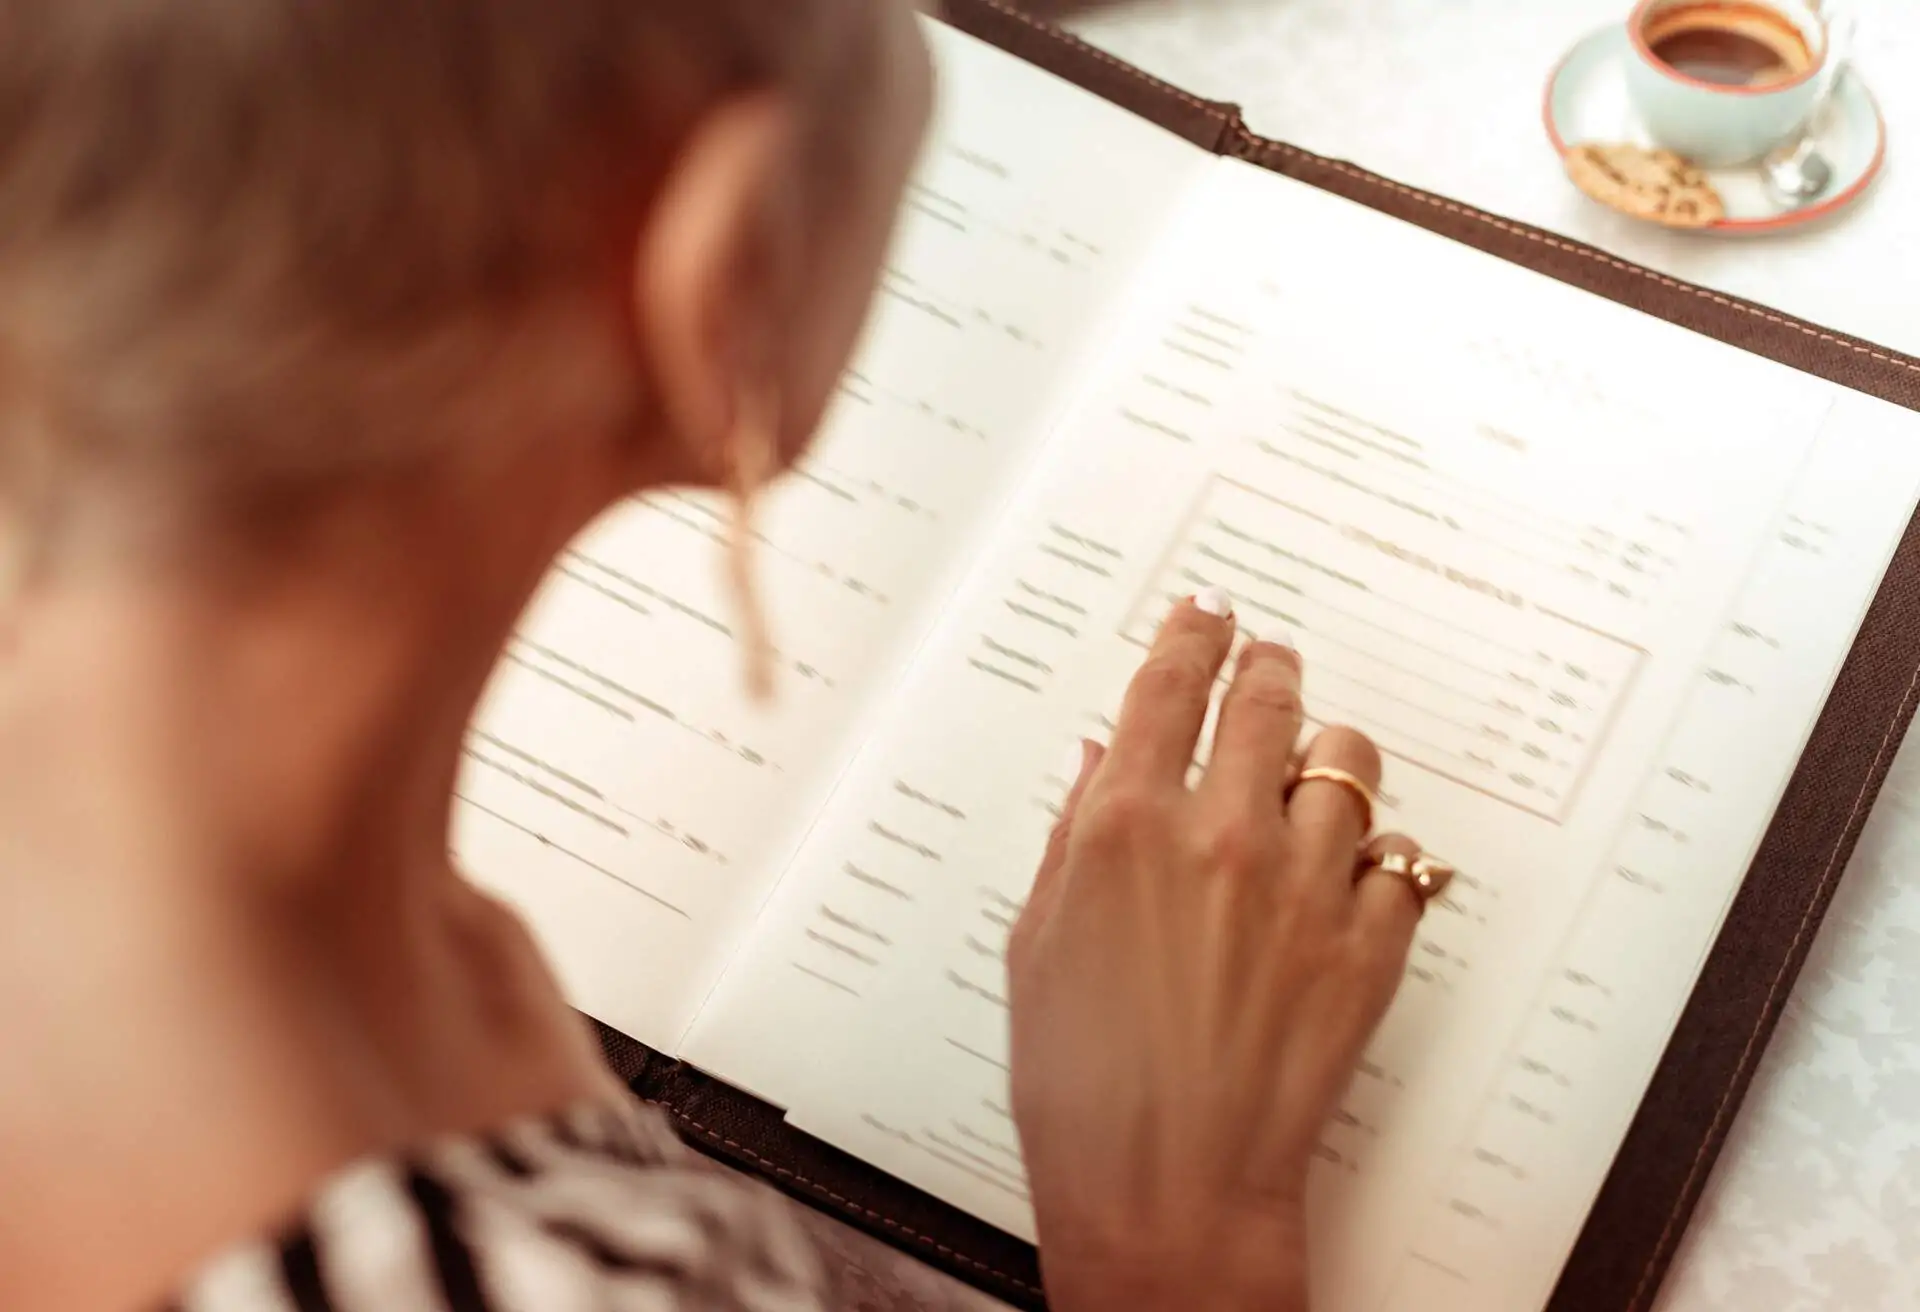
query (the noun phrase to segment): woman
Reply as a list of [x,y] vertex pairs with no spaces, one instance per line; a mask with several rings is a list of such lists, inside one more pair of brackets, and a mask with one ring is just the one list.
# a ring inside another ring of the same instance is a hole
[[[857,331],[927,109],[927,68],[909,12],[889,0],[200,0],[0,0],[0,421],[7,577],[0,711],[0,1307],[24,1309],[811,1307],[815,1264],[770,1195],[697,1167],[607,1073],[516,918],[466,884],[445,855],[463,729],[501,647],[556,552],[610,504],[659,483],[710,483],[746,496],[805,447]],[[1091,750],[1014,945],[1015,1081],[1052,1295],[1059,1307],[1298,1307],[1304,1300],[1303,1188],[1310,1145],[1396,983],[1421,906],[1405,840],[1361,844],[1379,761],[1357,734],[1322,733],[1297,764],[1299,662],[1284,646],[1253,645],[1237,665],[1205,783],[1182,782],[1233,627],[1225,597],[1177,609],[1132,691],[1110,751]],[[579,1151],[543,1159],[514,1136],[542,1119],[565,1126]]]

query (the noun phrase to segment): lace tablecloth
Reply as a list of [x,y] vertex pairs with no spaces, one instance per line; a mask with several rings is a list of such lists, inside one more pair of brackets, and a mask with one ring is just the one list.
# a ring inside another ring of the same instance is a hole
[[[1920,151],[1920,5],[1910,0],[1853,0],[1862,33],[1856,61],[1889,119],[1890,164],[1878,186],[1847,214],[1794,233],[1741,241],[1672,234],[1635,225],[1586,202],[1563,180],[1543,136],[1539,112],[1545,75],[1573,40],[1624,15],[1628,0],[1156,0],[1078,22],[1093,41],[1193,92],[1242,104],[1254,130],[1590,242],[1653,268],[1920,355],[1920,169],[1903,170],[1906,150]],[[1744,1312],[1920,1308],[1920,877],[1920,756],[1912,741],[1901,753],[1662,1295],[1663,1309],[1737,1308]]]

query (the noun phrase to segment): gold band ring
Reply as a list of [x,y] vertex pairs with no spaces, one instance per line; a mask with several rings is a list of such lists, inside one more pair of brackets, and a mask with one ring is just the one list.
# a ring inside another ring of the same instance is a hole
[[1386,874],[1401,880],[1418,896],[1423,905],[1442,897],[1458,872],[1451,864],[1429,856],[1411,858],[1401,852],[1389,852],[1371,860],[1363,860],[1356,874],[1355,884],[1373,875]]
[[1301,785],[1311,782],[1323,782],[1335,784],[1347,790],[1360,801],[1362,809],[1362,833],[1372,832],[1376,798],[1372,789],[1359,777],[1348,771],[1334,767],[1316,767],[1302,771],[1288,791],[1288,802]]

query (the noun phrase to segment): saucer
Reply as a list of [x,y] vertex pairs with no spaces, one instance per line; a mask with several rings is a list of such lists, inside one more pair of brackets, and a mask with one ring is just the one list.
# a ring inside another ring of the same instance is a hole
[[[1726,216],[1703,231],[1730,234],[1776,231],[1813,222],[1837,211],[1861,196],[1880,173],[1885,156],[1886,126],[1875,100],[1853,68],[1844,69],[1816,131],[1820,150],[1833,167],[1833,178],[1823,192],[1796,206],[1781,205],[1766,189],[1758,165],[1704,170],[1725,204]],[[1625,142],[1653,145],[1635,112],[1628,95],[1625,62],[1634,57],[1625,25],[1613,25],[1590,34],[1573,47],[1549,77],[1542,111],[1547,134],[1558,155],[1564,157],[1568,147],[1589,142]]]

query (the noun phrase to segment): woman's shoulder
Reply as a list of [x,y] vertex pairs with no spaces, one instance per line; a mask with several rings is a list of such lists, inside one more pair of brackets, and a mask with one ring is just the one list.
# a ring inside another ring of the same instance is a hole
[[181,1312],[402,1312],[446,1308],[456,1312],[594,1312],[632,1309],[800,1312],[824,1306],[819,1265],[811,1246],[777,1195],[716,1169],[682,1147],[657,1112],[636,1103],[580,1106],[555,1116],[524,1120],[492,1134],[444,1140],[402,1157],[373,1159],[350,1166],[322,1184],[302,1213],[274,1234],[229,1250],[200,1271],[173,1305]]

